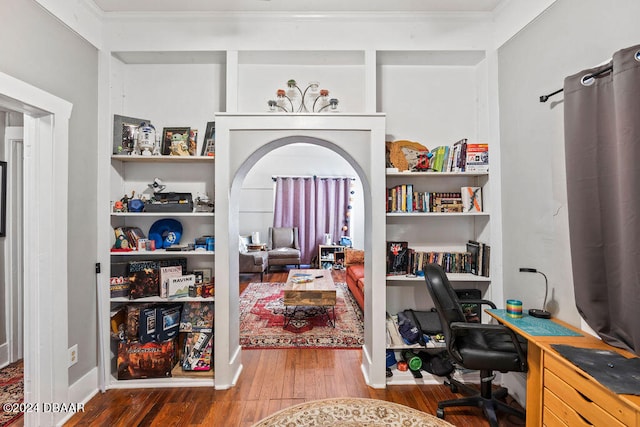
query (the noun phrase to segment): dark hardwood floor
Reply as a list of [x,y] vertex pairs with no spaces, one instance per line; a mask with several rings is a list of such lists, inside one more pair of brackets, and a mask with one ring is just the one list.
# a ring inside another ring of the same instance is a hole
[[[413,386],[390,386],[385,389],[374,389],[367,386],[360,371],[362,350],[304,349],[288,349],[284,350],[244,350],[242,354],[243,370],[236,386],[228,390],[216,390],[208,388],[118,389],[112,389],[91,399],[85,406],[85,412],[76,414],[65,426],[249,426],[272,413],[289,406],[311,400],[345,396],[371,398],[389,401],[412,407],[431,414],[435,414],[438,401],[458,397],[443,385]],[[446,420],[457,426],[488,426],[479,408],[447,409]],[[500,414],[500,426],[516,426],[525,425],[522,420]],[[276,282],[286,280],[286,272],[275,272],[265,276],[265,280]],[[334,279],[344,281],[344,272],[334,270]],[[251,278],[243,276],[241,286],[242,290]],[[509,403],[519,407],[512,399],[508,398]]]

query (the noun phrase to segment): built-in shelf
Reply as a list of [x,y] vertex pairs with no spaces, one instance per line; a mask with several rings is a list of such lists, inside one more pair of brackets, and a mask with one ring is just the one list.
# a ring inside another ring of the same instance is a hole
[[430,172],[386,172],[387,177],[417,177],[421,176],[436,177],[450,177],[454,176],[469,177],[478,177],[487,176],[490,174],[487,172]]
[[130,299],[125,297],[113,298],[109,299],[111,303],[172,303],[195,302],[213,302],[215,297],[184,297],[172,299],[155,296],[153,297],[146,297],[134,299]]
[[113,217],[172,217],[170,218],[179,217],[214,217],[216,213],[210,212],[115,212],[110,214]]
[[211,378],[193,377],[186,376],[182,377],[162,378],[133,379],[129,380],[118,380],[114,377],[112,377],[112,386],[117,386],[117,388],[125,388],[129,389],[138,388],[161,387],[212,387],[215,385],[213,376],[215,375],[211,372]]
[[446,342],[440,342],[432,340],[429,340],[424,347],[418,344],[410,345],[395,345],[387,346],[387,349],[396,351],[407,350],[417,350],[415,351],[423,350],[446,349]]
[[125,162],[152,162],[165,163],[163,162],[172,163],[180,162],[189,163],[208,163],[206,162],[215,163],[215,157],[211,156],[180,156],[158,155],[154,156],[132,155],[112,155],[110,159]]
[[181,256],[185,255],[196,256],[211,256],[215,255],[215,251],[197,250],[175,251],[169,251],[165,249],[157,249],[153,251],[111,251],[110,254],[112,256],[121,256],[125,257],[142,256]]
[[[447,277],[450,282],[492,282],[490,277],[481,276],[468,273],[447,273]],[[418,276],[396,275],[386,276],[386,282],[424,282],[426,278]]]
[[387,217],[467,217],[471,216],[478,217],[489,217],[490,214],[487,212],[390,212],[386,213]]

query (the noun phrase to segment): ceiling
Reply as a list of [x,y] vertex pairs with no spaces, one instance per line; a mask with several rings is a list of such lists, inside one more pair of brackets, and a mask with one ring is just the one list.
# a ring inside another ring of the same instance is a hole
[[92,0],[103,12],[296,12],[300,13],[311,12],[414,12],[492,12],[502,3],[509,0]]

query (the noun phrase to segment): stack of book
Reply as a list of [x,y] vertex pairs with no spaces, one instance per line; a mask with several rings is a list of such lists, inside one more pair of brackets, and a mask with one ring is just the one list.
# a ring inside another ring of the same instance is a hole
[[431,156],[430,163],[430,169],[436,172],[488,172],[489,168],[488,144],[484,143],[468,143],[467,139],[463,139],[450,146],[439,146],[430,151]]
[[484,243],[475,241],[469,240],[466,245],[467,250],[470,254],[470,273],[481,276],[488,277],[490,276],[490,246]]

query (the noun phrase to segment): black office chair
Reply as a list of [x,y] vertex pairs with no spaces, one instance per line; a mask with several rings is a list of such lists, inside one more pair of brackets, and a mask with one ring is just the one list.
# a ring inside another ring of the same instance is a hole
[[[518,336],[511,330],[503,325],[493,324],[471,323],[467,322],[456,293],[452,287],[442,267],[436,264],[428,264],[425,269],[425,275],[427,287],[439,315],[448,353],[457,366],[467,369],[480,371],[480,392],[458,381],[450,379],[452,391],[456,392],[458,387],[473,395],[466,397],[439,402],[437,412],[438,418],[444,418],[444,408],[458,406],[472,406],[481,407],[491,427],[498,427],[496,409],[524,418],[526,413],[508,405],[499,399],[503,398],[509,393],[505,387],[492,392],[492,381],[495,376],[493,371],[506,372],[512,371],[523,372],[527,371],[526,340]],[[465,299],[464,303],[486,304],[496,309],[496,306],[489,300],[469,300]]]

